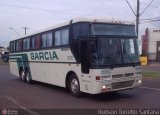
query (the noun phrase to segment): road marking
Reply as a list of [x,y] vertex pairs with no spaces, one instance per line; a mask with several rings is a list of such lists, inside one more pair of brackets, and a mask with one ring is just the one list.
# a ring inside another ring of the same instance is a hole
[[153,90],[160,91],[160,89],[156,88],[146,87],[141,87],[141,88]]
[[25,107],[20,105],[16,100],[16,99],[13,98],[9,96],[4,96],[5,98],[13,103],[17,106],[24,110],[25,111],[26,111],[32,115],[40,115],[40,114]]

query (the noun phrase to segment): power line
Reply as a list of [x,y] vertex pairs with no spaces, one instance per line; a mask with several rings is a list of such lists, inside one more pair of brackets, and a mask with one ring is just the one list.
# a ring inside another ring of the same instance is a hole
[[156,22],[160,21],[160,19],[155,19],[157,20],[143,20],[145,23],[145,21]]
[[140,24],[153,23],[159,22],[160,20],[153,20],[155,21],[151,20],[147,20],[149,21],[140,21]]
[[80,13],[73,13],[64,11],[60,11],[48,9],[42,9],[38,8],[28,7],[16,5],[4,4],[0,4],[1,6],[14,7],[19,8],[32,10],[41,11],[50,12],[55,13],[59,13],[72,14],[79,14],[80,16]]
[[126,0],[127,3],[134,14],[136,17],[136,14],[132,7],[128,1],[129,0]]
[[160,19],[160,17],[154,17],[154,18],[142,19],[139,20],[151,20],[154,19],[152,20],[156,19]]
[[[150,5],[150,7],[155,8],[160,8],[160,6]],[[142,5],[149,5],[147,3],[141,2]]]
[[138,36],[139,32],[139,23],[140,11],[139,13],[140,8],[140,4],[139,0],[137,0],[137,9],[136,14],[132,7],[128,1],[129,0],[126,0],[127,3],[132,11],[136,17],[136,32]]
[[136,31],[138,36],[139,28],[139,18],[147,9],[152,3],[154,0],[150,0],[152,1],[146,6],[148,7],[145,7],[143,11],[141,13],[139,12],[140,10],[140,2],[141,1],[137,0],[137,12],[135,14],[135,12],[128,1],[129,0],[126,0],[127,3],[136,17]]
[[141,16],[143,14],[152,3],[154,0],[152,0],[147,6],[140,14]]
[[147,23],[152,22],[156,22],[160,21],[160,17],[155,17],[153,18],[143,19],[139,19],[142,21]]

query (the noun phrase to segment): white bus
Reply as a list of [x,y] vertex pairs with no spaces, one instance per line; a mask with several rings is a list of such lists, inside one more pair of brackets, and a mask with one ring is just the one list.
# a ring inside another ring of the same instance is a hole
[[19,39],[14,40],[10,42],[10,69],[11,73],[19,77],[23,81],[29,83],[33,80],[55,85],[67,88],[73,96],[80,96],[83,92],[91,94],[97,94],[101,93],[118,91],[122,90],[129,89],[140,86],[142,82],[141,67],[140,67],[138,47],[137,40],[137,36],[135,32],[135,27],[133,23],[124,21],[117,21],[102,19],[80,18],[76,18],[78,19],[73,19],[60,25],[54,26],[43,31],[22,37]]

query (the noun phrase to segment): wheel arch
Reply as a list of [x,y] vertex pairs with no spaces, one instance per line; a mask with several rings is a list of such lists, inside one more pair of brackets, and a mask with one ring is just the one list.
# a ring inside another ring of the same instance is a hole
[[[68,82],[72,74],[75,74],[77,77],[77,74],[73,71],[69,71],[66,76],[65,83],[66,88],[68,88]],[[79,80],[78,77],[77,79]]]
[[27,67],[25,67],[25,72],[28,72],[29,70],[29,68]]
[[19,74],[23,71],[23,67],[19,67]]

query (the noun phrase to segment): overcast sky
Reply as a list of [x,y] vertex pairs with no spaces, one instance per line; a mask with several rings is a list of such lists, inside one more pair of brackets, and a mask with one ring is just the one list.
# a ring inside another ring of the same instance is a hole
[[[9,41],[14,39],[18,37],[18,34],[23,35],[24,35],[24,29],[21,27],[28,27],[27,33],[32,33],[51,26],[62,22],[67,21],[73,18],[84,16],[91,17],[107,18],[108,19],[120,20],[135,21],[135,16],[131,10],[126,2],[126,0],[1,0],[0,3],[0,45],[8,45]],[[160,17],[160,0],[153,0],[152,4],[150,5],[146,11],[142,14],[140,18],[143,19],[148,19],[156,17]],[[144,30],[148,27],[149,28],[160,28],[160,21],[152,22],[148,22],[140,20],[140,35],[144,34]],[[152,0],[140,0],[141,4],[140,5],[140,11],[141,13],[144,9]],[[136,4],[137,0],[128,0],[135,11],[136,11]],[[14,30],[9,29],[9,28],[13,28]]]

